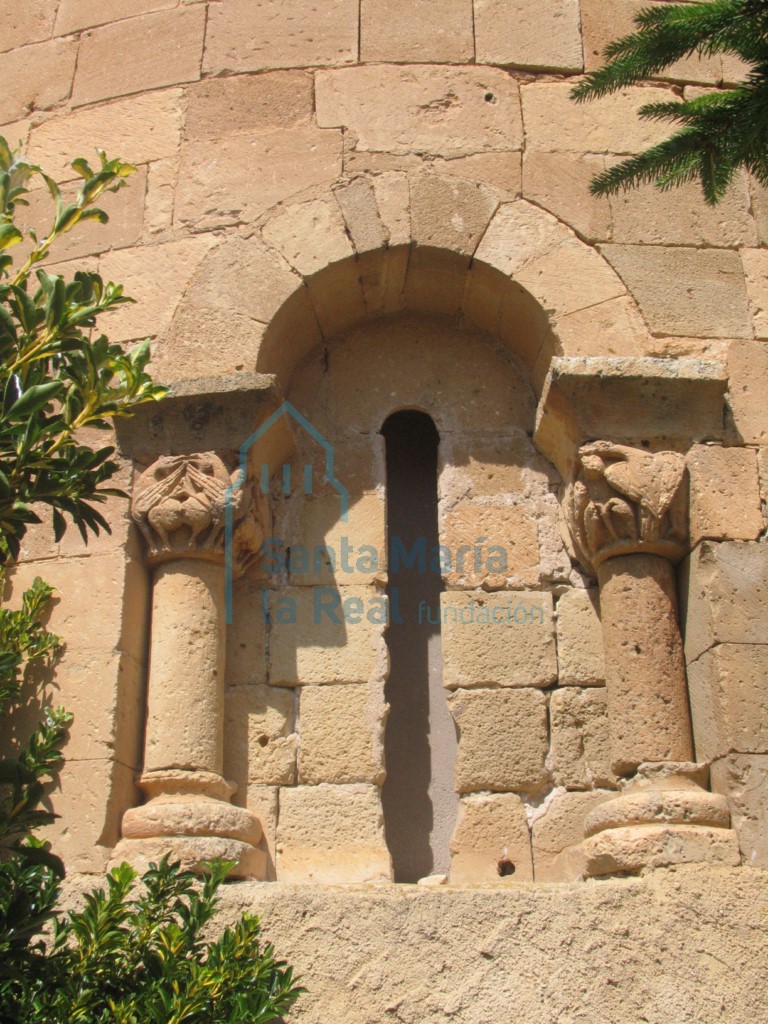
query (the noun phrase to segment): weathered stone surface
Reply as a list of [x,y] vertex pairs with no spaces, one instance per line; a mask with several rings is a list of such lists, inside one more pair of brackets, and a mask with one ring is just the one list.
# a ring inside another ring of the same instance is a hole
[[347,230],[357,253],[381,249],[388,243],[388,235],[381,221],[377,207],[374,189],[371,182],[363,179],[358,179],[334,189],[334,194],[342,212]]
[[474,27],[478,62],[558,70],[580,70],[583,66],[582,46],[579,21],[579,0],[544,0],[474,0]]
[[461,798],[457,820],[451,841],[450,883],[454,885],[471,884],[491,884],[533,881],[530,834],[524,804],[517,794],[505,793],[501,794],[482,794]]
[[189,303],[181,303],[167,331],[152,344],[152,371],[154,376],[168,385],[181,381],[209,376],[211,366],[211,353],[216,351],[216,371],[223,375],[232,375],[253,369],[266,326],[239,314],[228,314],[219,310],[197,307]]
[[690,477],[690,536],[692,545],[696,545],[701,539],[724,540],[756,540],[763,529],[756,452],[751,448],[728,448],[712,445],[695,445],[688,454],[687,461]]
[[766,251],[761,249],[743,249],[741,253],[746,275],[746,284],[750,310],[756,339],[768,339],[768,261]]
[[411,239],[410,200],[409,183],[406,174],[391,171],[376,175],[371,183],[379,216],[387,237],[388,244],[392,247],[409,244]]
[[605,158],[597,155],[538,151],[533,150],[526,153],[523,165],[523,195],[541,206],[579,232],[580,236],[593,240],[608,240],[611,236],[611,205],[606,197],[592,197],[589,192],[589,181],[605,169]]
[[[750,201],[745,179],[740,175],[733,183],[715,208],[702,201],[700,184],[697,180],[662,193],[653,183],[611,197],[610,204],[613,224],[612,241],[618,243],[661,245],[705,245],[721,247],[730,247],[754,244],[756,233],[755,223],[750,213]],[[618,162],[617,158],[606,163]]]
[[526,289],[544,309],[551,310],[554,315],[559,317],[574,311],[590,307],[625,294],[626,287],[604,259],[590,247],[574,238],[568,238],[546,254],[526,265],[516,274],[516,281]]
[[265,241],[277,251],[298,273],[308,276],[331,264],[352,256],[353,250],[340,209],[332,198],[291,205],[278,213],[264,224],[262,231]]
[[362,784],[339,786],[321,784],[317,786],[303,786],[281,790],[277,842],[277,874],[280,881],[294,883],[339,884],[389,880],[390,876],[390,859],[385,842],[379,792],[377,787]]
[[556,319],[556,331],[564,355],[593,357],[618,356],[630,357],[657,354],[654,350],[655,341],[650,335],[633,298],[626,294],[616,298],[569,313]]
[[729,393],[730,407],[733,417],[734,443],[759,444],[768,444],[768,407],[764,401],[765,388],[768,383],[768,346],[761,342],[743,341],[733,341],[728,349],[727,364],[729,376]]
[[[205,8],[194,6],[154,13],[90,30],[81,37],[78,59],[72,94],[72,103],[76,106],[99,100],[199,79],[205,26]],[[114,59],[116,53],[131,54],[131,60]]]
[[683,825],[640,825],[623,828],[609,829],[587,839],[583,844],[588,874],[593,877],[602,875],[630,873],[678,864],[703,863],[735,866],[741,861],[735,832],[730,829]]
[[280,787],[272,786],[250,785],[244,782],[238,789],[233,799],[246,806],[258,820],[262,829],[262,837],[258,845],[265,858],[264,880],[276,881],[276,851],[275,847],[279,804]]
[[109,333],[113,341],[142,339],[152,334],[162,333],[169,325],[179,302],[184,294],[192,276],[207,252],[217,241],[211,236],[199,236],[149,247],[140,247],[115,251],[101,256],[100,271],[105,280],[118,281],[124,285],[126,294],[136,299],[136,304],[118,307],[110,316]]
[[186,139],[191,140],[211,140],[242,133],[306,125],[310,122],[313,106],[313,81],[311,75],[301,71],[277,71],[253,76],[241,75],[230,78],[212,78],[188,89],[185,122]]
[[[589,72],[604,65],[603,51],[610,42],[637,30],[633,20],[639,10],[659,6],[655,0],[612,0],[609,6],[599,0],[581,0],[581,22],[584,41],[585,68]],[[712,83],[719,82],[723,73],[722,60],[719,55],[703,59],[695,56],[679,61],[663,71],[658,77],[681,81]]]
[[470,182],[460,178],[422,174],[412,179],[410,189],[411,199],[412,237],[418,244],[435,246],[470,255],[474,253],[498,204],[498,195],[491,189],[476,182]]
[[496,685],[504,687],[544,687],[556,680],[557,670],[551,595],[547,593],[526,592],[486,593],[482,591],[449,591],[441,594],[442,637],[445,685],[450,688]]
[[77,42],[73,39],[54,39],[11,51],[3,56],[3,70],[5,83],[0,101],[0,125],[18,119],[38,110],[43,110],[61,105],[69,97],[77,58]]
[[0,38],[0,51],[5,51],[50,38],[57,9],[46,0],[31,0],[21,6],[12,0],[3,0],[0,4],[0,17],[2,21],[2,34]]
[[157,863],[166,855],[171,862],[178,862],[183,870],[200,871],[203,865],[214,859],[231,861],[234,865],[229,877],[262,880],[266,877],[266,853],[241,840],[224,837],[190,836],[164,836],[159,838],[123,839],[113,852],[113,858],[107,866],[109,870],[126,860],[139,874],[149,870],[152,863]]
[[768,646],[753,644],[725,644],[718,644],[703,654],[688,667],[688,681],[697,760],[710,761],[730,753],[768,753]]
[[347,127],[356,133],[358,150],[386,151],[392,153],[427,152],[450,158],[481,152],[521,148],[522,127],[517,86],[501,70],[488,68],[448,68],[437,66],[402,67],[385,65],[344,70],[318,72],[316,79],[317,124],[322,128]]
[[571,239],[571,233],[565,225],[554,216],[525,201],[502,204],[494,215],[476,253],[476,258],[510,277],[516,277],[520,269],[540,257],[547,256],[561,243]]
[[671,563],[665,558],[650,554],[630,554],[609,558],[599,566],[601,614],[606,660],[606,682],[610,723],[611,760],[613,770],[620,774],[631,773],[641,762],[690,761],[693,753],[682,643],[678,624],[675,574]]
[[731,813],[732,827],[736,831],[742,856],[745,864],[755,868],[765,868],[768,864],[768,801],[765,796],[768,785],[768,754],[734,754],[717,761],[711,766],[711,780],[713,791],[725,795]]
[[295,694],[292,689],[258,685],[227,686],[225,697],[225,710],[224,725],[225,775],[229,778],[231,766],[236,777],[243,775],[243,765],[249,783],[264,785],[293,785],[296,780]]
[[586,153],[626,153],[640,150],[662,141],[668,133],[665,127],[655,122],[637,119],[636,113],[639,107],[648,103],[670,101],[671,95],[667,89],[648,87],[631,87],[601,99],[600,103],[574,104],[570,98],[571,84],[563,82],[551,83],[533,82],[524,85],[521,90],[526,137],[526,150],[540,150],[561,153],[567,152]]
[[390,61],[395,62],[428,62],[469,63],[474,56],[473,21],[472,0],[436,0],[428,4],[415,4],[405,0],[361,0],[360,59],[364,62]]
[[329,783],[341,784],[370,782],[381,786],[385,777],[384,764],[383,735],[387,712],[381,682],[369,685],[306,687],[300,692],[299,713],[301,740],[299,763],[299,780],[300,784]]
[[[107,193],[99,200],[99,206],[109,215],[109,222],[104,225],[92,221],[81,222],[59,239],[55,249],[57,261],[73,260],[88,255],[133,245],[139,241],[142,233],[147,177],[146,169],[142,168],[129,182],[129,187],[124,188],[115,194]],[[47,189],[33,191],[28,195],[29,207],[17,210],[17,223],[26,229],[33,228],[41,239],[48,234],[55,215],[55,208]],[[79,186],[72,185],[62,188],[63,201],[68,203],[73,201]],[[14,252],[19,257],[33,247],[31,241],[20,245]]]
[[618,780],[611,768],[609,722],[605,689],[586,689],[569,687],[553,692],[550,698],[550,719],[552,735],[552,770],[555,784],[570,789],[586,789],[614,786]]
[[716,643],[753,644],[768,644],[768,622],[764,613],[768,592],[768,546],[738,542],[713,543],[705,541],[695,549],[683,565],[681,573],[681,620],[684,625],[686,658],[689,664]]
[[559,598],[556,605],[557,617],[558,679],[559,685],[589,686],[602,686],[605,681],[605,667],[602,630],[599,614],[599,595],[597,589],[585,590],[573,589],[568,591]]
[[[533,510],[526,503],[511,505],[499,498],[461,502],[441,516],[440,542],[450,551],[449,564],[444,562],[443,577],[450,586],[478,587],[486,583],[492,585],[535,586],[539,583],[540,559],[536,514],[541,512],[540,506]],[[444,609],[464,606],[454,604],[446,595]],[[508,606],[515,606],[514,595],[506,594]],[[452,620],[455,613],[446,611],[447,616]]]
[[248,575],[232,582],[232,621],[227,627],[226,679],[227,685],[234,686],[247,684],[258,685],[266,682],[266,628],[268,607],[265,607],[265,594],[261,583]]
[[757,450],[757,458],[760,486],[760,497],[764,521],[768,526],[768,448],[762,447]]
[[341,168],[341,135],[335,132],[321,132],[309,127],[286,130],[251,132],[183,147],[175,214],[176,225],[200,230],[251,221],[289,195],[315,184],[337,178]]
[[652,332],[673,335],[705,335],[718,338],[749,337],[751,333],[742,268],[736,252],[656,247],[607,245],[600,249],[620,275],[639,304]]
[[237,838],[252,844],[258,843],[261,837],[261,828],[257,819],[246,810],[220,800],[200,799],[153,801],[131,809],[123,816],[122,831],[124,839],[158,838],[168,836],[189,836]]
[[213,6],[209,12],[204,61],[204,69],[207,74],[250,71],[265,69],[333,65],[352,63],[357,58],[358,40],[358,0],[331,0],[308,10],[302,0],[291,0],[279,4],[268,0],[230,0],[227,4]]
[[56,14],[55,34],[60,35],[76,32],[82,29],[125,19],[176,6],[175,0],[132,0],[129,8],[123,0],[60,0]]
[[271,684],[292,686],[319,683],[362,683],[382,678],[386,668],[386,655],[382,635],[386,614],[386,599],[375,587],[344,586],[340,587],[308,587],[286,588],[273,593],[270,605],[271,625],[269,651],[269,679]]
[[536,810],[532,828],[532,837],[535,880],[539,882],[570,882],[582,880],[586,870],[586,863],[581,847],[584,837],[584,824],[586,816],[601,803],[612,798],[615,794],[609,791],[568,791],[556,790],[541,810]]
[[165,240],[157,236],[169,233],[172,225],[176,183],[178,173],[179,161],[176,156],[153,161],[147,168],[147,190],[145,212],[145,232],[147,241]]
[[76,178],[68,163],[74,153],[92,159],[95,141],[109,154],[119,153],[122,159],[137,164],[174,155],[178,148],[181,131],[181,90],[173,89],[148,94],[98,107],[54,117],[33,128],[30,134],[29,156],[57,180]]
[[545,696],[532,688],[517,690],[497,689],[468,691],[461,690],[449,697],[449,707],[459,731],[459,745],[456,766],[456,791],[463,793],[481,790],[503,791],[514,790],[529,792],[540,790],[549,778],[545,763],[548,748],[547,705]]

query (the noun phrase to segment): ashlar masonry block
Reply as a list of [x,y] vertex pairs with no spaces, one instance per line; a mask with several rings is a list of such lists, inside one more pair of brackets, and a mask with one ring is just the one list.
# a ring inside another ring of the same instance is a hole
[[234,775],[243,776],[242,767],[246,767],[248,782],[263,785],[293,785],[296,777],[295,691],[290,688],[261,685],[241,685],[227,688],[225,695],[224,747],[225,751],[225,773],[230,765]]
[[484,689],[471,691],[459,690],[449,698],[449,707],[459,731],[459,745],[456,766],[456,790],[461,793],[483,790],[502,791],[538,791],[545,785],[549,777],[545,764],[548,748],[547,705],[545,696],[535,689]]
[[574,588],[561,595],[557,602],[557,633],[558,679],[559,685],[574,686],[602,686],[605,682],[605,668],[602,630],[599,614],[599,596],[597,588],[583,590]]
[[570,789],[590,789],[596,787],[609,787],[617,784],[618,780],[611,768],[609,723],[605,688],[568,688],[552,692],[550,699],[550,718],[552,734],[552,767],[555,784]]
[[509,591],[489,593],[482,591],[446,591],[441,596],[441,613],[444,668],[444,683],[449,688],[486,687],[492,685],[504,687],[545,687],[556,680],[557,666],[551,593],[529,591]]
[[697,761],[710,761],[730,753],[768,753],[768,645],[720,643],[708,650],[688,667],[688,682]]
[[301,689],[299,708],[300,734],[299,783],[332,783],[339,784],[365,782],[381,785],[384,780],[383,732],[388,708],[383,699],[383,684],[306,687]]
[[455,884],[489,884],[512,881],[533,881],[530,833],[524,805],[520,797],[514,793],[478,794],[461,798],[456,824],[450,844],[451,852],[450,883]]
[[754,449],[708,445],[695,445],[688,454],[687,461],[690,477],[690,524],[691,544],[696,545],[701,539],[724,540],[756,540],[764,528],[760,502],[757,456]]

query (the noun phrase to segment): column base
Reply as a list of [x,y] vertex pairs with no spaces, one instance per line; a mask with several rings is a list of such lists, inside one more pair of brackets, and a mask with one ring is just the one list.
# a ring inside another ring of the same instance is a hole
[[675,864],[704,863],[735,866],[741,862],[736,834],[730,827],[730,818],[725,799],[706,790],[708,768],[695,763],[664,763],[639,765],[636,776],[626,782],[622,795],[599,805],[585,819],[585,840],[580,848],[585,858],[585,877],[631,874]]
[[215,773],[170,770],[147,773],[140,778],[139,785],[149,798],[146,804],[126,811],[122,823],[122,838],[114,850],[109,866],[126,861],[140,871],[167,855],[173,861],[179,861],[184,869],[197,870],[205,862],[217,858],[233,861],[232,877],[266,878],[266,853],[255,846],[262,837],[261,823],[251,811],[228,803],[235,787]]

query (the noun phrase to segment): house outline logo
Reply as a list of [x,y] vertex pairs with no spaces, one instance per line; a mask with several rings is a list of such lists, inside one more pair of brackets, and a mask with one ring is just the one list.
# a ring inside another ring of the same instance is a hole
[[[233,512],[234,497],[247,478],[247,460],[250,449],[286,414],[290,417],[325,451],[325,469],[323,481],[328,483],[339,493],[341,522],[348,523],[349,505],[349,491],[335,476],[335,448],[289,401],[284,401],[239,448],[239,471],[225,491],[225,625],[231,625],[232,619],[234,517]],[[268,463],[262,463],[259,476],[261,494],[268,494],[270,489],[270,468]],[[303,482],[303,493],[308,494],[313,493],[312,463],[304,465]],[[286,463],[282,467],[283,494],[289,494],[291,482],[290,464]]]

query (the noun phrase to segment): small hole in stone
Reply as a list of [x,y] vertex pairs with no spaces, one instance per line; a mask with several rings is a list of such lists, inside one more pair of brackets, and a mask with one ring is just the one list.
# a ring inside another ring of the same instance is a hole
[[269,738],[265,735],[261,735],[258,739],[259,745],[263,748],[267,746],[269,742]]
[[484,97],[485,101],[489,103],[497,102],[495,96],[492,92],[487,92]]
[[504,877],[513,875],[515,872],[515,865],[507,858],[503,858],[498,862],[497,869],[499,876]]
[[635,654],[639,654],[641,653],[641,649],[639,645],[635,644],[634,647],[634,652]]

